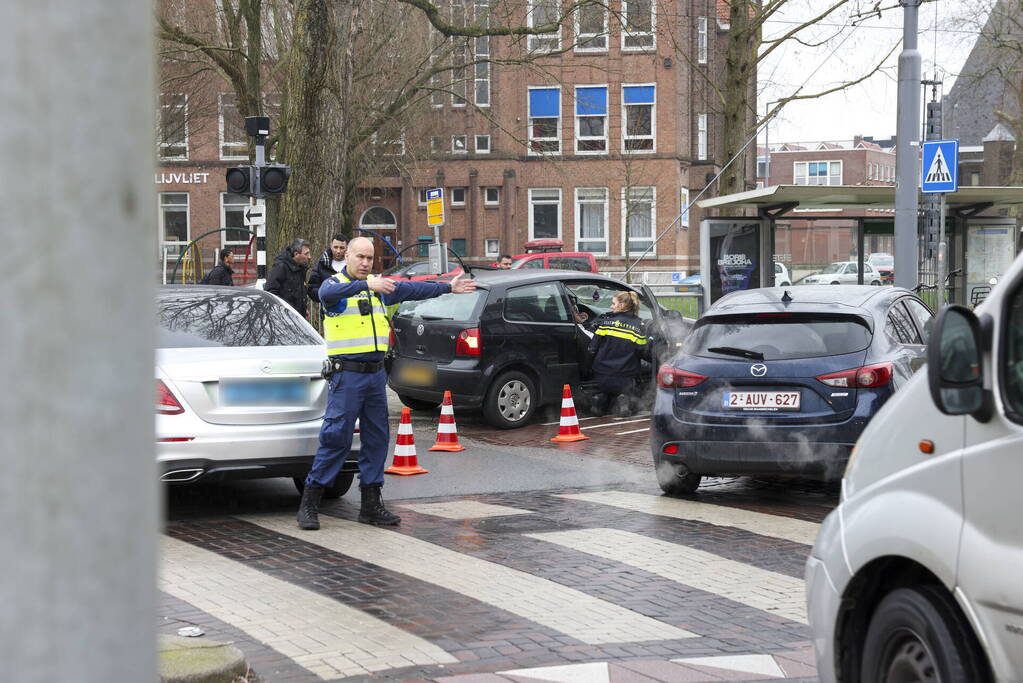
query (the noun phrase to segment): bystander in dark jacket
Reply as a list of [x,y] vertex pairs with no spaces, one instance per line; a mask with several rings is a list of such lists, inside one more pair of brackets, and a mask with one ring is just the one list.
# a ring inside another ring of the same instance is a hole
[[333,236],[330,246],[324,252],[313,268],[307,284],[307,294],[312,301],[320,302],[318,291],[321,284],[341,270],[345,264],[345,257],[347,249],[347,238],[340,233]]
[[233,270],[231,266],[233,263],[233,254],[230,249],[222,249],[219,255],[219,263],[204,276],[200,282],[200,284],[208,285],[233,286]]
[[305,239],[297,238],[289,246],[278,253],[264,285],[264,289],[278,296],[290,305],[303,316],[307,314],[305,279],[311,257],[311,251],[309,243]]

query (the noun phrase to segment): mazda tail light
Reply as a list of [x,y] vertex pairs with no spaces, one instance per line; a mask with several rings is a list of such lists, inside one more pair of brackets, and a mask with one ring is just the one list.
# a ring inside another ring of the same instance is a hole
[[815,378],[828,386],[843,388],[875,388],[887,385],[891,380],[893,373],[893,362],[882,363],[864,366],[818,376]]
[[162,380],[157,380],[156,412],[159,414],[170,415],[182,414],[184,411],[183,407]]
[[455,353],[461,356],[480,356],[482,352],[482,347],[481,336],[479,328],[473,328],[462,330],[457,337]]
[[658,385],[663,388],[686,388],[696,386],[706,380],[706,376],[701,375],[676,368],[666,365],[662,365],[658,372]]

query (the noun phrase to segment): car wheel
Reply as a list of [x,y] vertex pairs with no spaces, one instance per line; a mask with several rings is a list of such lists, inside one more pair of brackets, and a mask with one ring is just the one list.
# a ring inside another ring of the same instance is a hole
[[962,683],[991,680],[975,637],[950,596],[940,586],[925,586],[900,588],[891,592],[880,602],[871,619],[864,644],[861,681],[941,681],[947,683]]
[[838,281],[833,281],[829,284],[833,285],[837,285],[842,284]]
[[[340,472],[335,480],[333,486],[327,487],[324,492],[324,497],[328,499],[335,499],[339,498],[349,491],[354,480],[355,472]],[[297,490],[301,495],[304,491],[305,485],[305,477],[293,477],[293,481]]]
[[790,282],[784,282],[779,286],[783,287],[787,287],[792,286]]
[[871,287],[872,286],[880,286],[882,283],[878,280],[874,280],[870,282]]
[[509,371],[496,378],[489,388],[484,401],[483,412],[488,424],[501,429],[510,429],[520,427],[527,423],[534,411],[537,397],[533,381],[524,373],[517,371]]
[[406,406],[413,410],[422,411],[427,411],[435,409],[440,405],[440,401],[433,401],[417,399],[405,395],[399,394],[398,395],[399,400]]
[[702,476],[689,472],[683,465],[663,460],[659,460],[656,465],[655,470],[659,486],[667,495],[676,495],[691,494],[695,492],[701,483]]

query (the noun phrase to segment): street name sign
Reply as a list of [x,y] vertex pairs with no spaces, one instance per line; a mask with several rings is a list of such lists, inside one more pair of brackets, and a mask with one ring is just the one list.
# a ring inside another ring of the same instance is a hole
[[261,205],[254,205],[245,207],[244,218],[244,226],[251,226],[262,225],[266,223],[265,206]]
[[954,140],[923,141],[921,192],[926,193],[955,193],[958,188],[958,162],[959,140]]
[[428,226],[440,226],[444,225],[445,219],[444,213],[443,188],[434,188],[426,190],[427,208],[427,216]]

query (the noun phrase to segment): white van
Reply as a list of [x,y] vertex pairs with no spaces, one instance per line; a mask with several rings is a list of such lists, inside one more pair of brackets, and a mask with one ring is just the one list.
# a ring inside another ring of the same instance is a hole
[[823,523],[806,569],[808,606],[820,679],[827,682],[939,681],[943,683],[1023,680],[1023,259],[1021,255],[976,314],[960,306],[945,307],[936,318],[928,351],[928,367],[897,392],[867,426],[854,450],[842,484],[841,503]]

